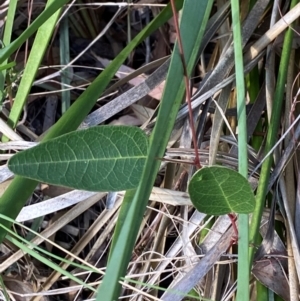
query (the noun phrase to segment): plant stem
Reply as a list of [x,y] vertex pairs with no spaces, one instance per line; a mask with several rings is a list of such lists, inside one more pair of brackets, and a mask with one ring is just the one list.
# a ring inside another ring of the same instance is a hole
[[189,118],[191,131],[195,154],[195,159],[194,163],[197,169],[199,169],[202,167],[200,161],[198,147],[195,128],[193,120],[193,112],[191,102],[191,92],[190,88],[188,75],[187,68],[185,60],[183,44],[182,41],[179,27],[177,13],[175,5],[174,0],[171,0],[171,5],[173,13],[174,23],[177,36],[178,46],[180,56],[183,68],[185,85],[186,91],[186,99],[188,106],[189,114]]

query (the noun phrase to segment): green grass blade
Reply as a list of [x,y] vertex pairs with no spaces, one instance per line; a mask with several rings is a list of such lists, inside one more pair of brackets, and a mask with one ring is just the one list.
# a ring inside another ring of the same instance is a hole
[[[68,15],[65,15],[61,22],[60,29],[60,64],[63,66],[67,65],[70,61],[70,47],[69,32],[69,28]],[[71,75],[70,68],[67,69],[62,71],[61,78],[61,86],[62,90],[61,95],[61,108],[62,114],[64,114],[70,106],[71,94],[70,90],[67,88],[70,86],[71,80]]]
[[[119,212],[118,218],[114,232],[113,237],[113,238],[110,249],[109,258],[110,259],[116,243],[118,240],[119,235],[125,222],[126,221],[129,208],[130,208],[131,202],[136,192],[136,189],[131,189],[133,190],[127,190],[123,199],[122,205]],[[110,261],[109,259],[108,263]]]
[[[265,154],[269,153],[275,144],[276,143],[281,117],[287,74],[289,60],[292,47],[293,35],[293,29],[289,28],[285,34],[281,57],[277,79],[277,83],[274,95],[274,99],[270,124],[268,129],[267,138],[265,149]],[[252,217],[249,235],[251,245],[250,252],[250,260],[249,269],[251,269],[253,257],[254,257],[255,247],[259,242],[259,229],[264,206],[265,199],[270,175],[271,167],[273,160],[273,156],[268,156],[263,163],[256,195],[256,206]],[[293,0],[291,3],[291,9],[299,2],[297,0]]]
[[[55,27],[61,11],[61,9],[58,9],[38,30],[34,43],[31,49],[29,57],[16,95],[14,103],[9,116],[8,123],[12,128],[15,128],[22,112],[32,85],[39,67],[49,43],[53,31]],[[47,3],[46,10],[54,2],[57,0],[49,0]]]
[[[239,128],[238,137],[238,159],[239,173],[246,178],[248,177],[248,169],[247,136],[247,127],[246,112],[245,93],[244,70],[243,61],[242,42],[241,29],[239,0],[231,0],[232,16],[233,29],[234,49],[235,68],[236,76],[237,104],[238,130]],[[238,229],[239,233],[238,238],[238,277],[237,281],[238,285],[237,292],[237,300],[241,300],[245,301],[249,300],[249,274],[247,270],[249,254],[249,218],[248,214],[238,214]]]
[[[76,263],[67,259],[61,257],[45,250],[44,248],[40,247],[27,239],[20,236],[16,233],[10,229],[7,229],[7,233],[8,232],[10,236],[14,237],[19,240],[23,243],[30,246],[30,248],[35,249],[39,252],[48,256],[58,261],[60,261],[68,264],[74,267],[83,269],[83,270],[96,273],[100,273],[101,275],[100,271],[95,268],[91,265],[90,266],[85,263],[82,259],[78,258],[75,255],[75,259],[77,259],[83,264]],[[5,216],[0,214],[0,217],[11,222],[28,231],[28,233],[31,233],[33,237],[41,237],[43,236],[39,233],[38,233],[30,228],[19,222],[17,222]],[[55,246],[59,248],[61,248],[53,242],[46,238],[42,238],[46,241],[53,244]],[[26,253],[24,249],[24,253]]]
[[[16,239],[16,238],[10,236],[6,238],[16,246],[20,249],[22,249],[22,250],[46,265],[52,269],[67,277],[75,282],[88,288],[92,291],[95,291],[95,289],[87,284],[83,281],[73,275],[53,262],[47,259],[35,251],[25,245]],[[7,227],[5,230],[9,230]]]
[[[14,19],[18,0],[12,0],[10,1],[9,2],[9,6],[7,14],[4,32],[3,37],[3,44],[8,46],[11,40],[12,31]],[[5,69],[1,72],[0,77],[0,91],[2,92],[4,89],[6,73],[6,71]],[[8,58],[1,63],[1,67],[5,66],[7,63]]]
[[5,299],[3,300],[8,301],[10,300],[10,296],[9,296],[7,291],[6,288],[6,287],[3,280],[2,275],[0,275],[0,286],[3,291],[3,294]]
[[4,32],[3,37],[3,42],[4,46],[10,45],[12,33],[14,20],[17,6],[18,1],[16,0],[12,0],[10,1],[9,2],[9,6],[6,19]]
[[58,10],[65,4],[70,1],[68,0],[63,0],[57,1],[53,0],[51,4],[40,14],[24,32],[14,41],[1,50],[0,48],[0,63],[4,62],[7,59],[29,38]]
[[8,63],[4,65],[1,65],[0,67],[0,71],[6,70],[12,68],[16,66],[16,62],[13,61]]
[[[134,48],[148,36],[168,20],[169,20],[172,15],[170,6],[167,6],[148,26],[135,37],[132,41],[111,63],[94,81],[81,95],[77,100],[53,127],[49,131],[43,140],[44,141],[57,137],[63,134],[77,129],[77,128],[92,108],[101,94],[107,86],[112,78]],[[0,199],[0,213],[9,217],[15,219],[27,200],[31,195],[34,189],[37,185],[37,182],[17,176],[12,182]],[[0,229],[0,242],[2,242],[7,231]],[[176,3],[178,9],[182,7],[183,0],[177,0]],[[11,223],[7,221],[2,222],[8,227]],[[55,1],[55,3],[60,2],[61,1]]]
[[[158,158],[162,157],[170,135],[181,103],[184,95],[183,72],[181,59],[176,45],[172,56],[164,92],[155,127],[150,139],[150,147],[148,156],[140,183],[130,205],[127,211],[127,216],[122,228],[114,245],[105,277],[98,293],[97,301],[103,300],[103,295],[107,301],[117,300],[120,290],[119,280],[125,273],[148,200],[158,170],[160,165]],[[185,1],[181,19],[181,34],[183,39],[185,58],[187,65],[188,72],[190,75],[198,56],[198,51],[211,9],[213,1],[208,1],[191,0]],[[128,194],[124,197],[130,197]]]

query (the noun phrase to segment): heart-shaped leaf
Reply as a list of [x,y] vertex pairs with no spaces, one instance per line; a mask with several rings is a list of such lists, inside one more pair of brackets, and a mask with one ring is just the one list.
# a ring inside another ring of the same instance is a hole
[[148,143],[147,137],[142,130],[138,128],[125,126],[102,126],[73,132],[67,134],[40,144],[33,148],[19,153],[13,156],[9,161],[8,166],[11,171],[18,175],[44,182],[56,185],[91,191],[116,191],[134,188],[138,185],[144,165],[147,153]]
[[236,171],[220,166],[213,166],[211,167],[205,167],[196,172],[190,182],[188,189],[192,203],[198,211],[211,215],[222,215],[235,212],[236,213],[249,213],[253,212],[255,204],[255,199],[250,185],[246,179]]

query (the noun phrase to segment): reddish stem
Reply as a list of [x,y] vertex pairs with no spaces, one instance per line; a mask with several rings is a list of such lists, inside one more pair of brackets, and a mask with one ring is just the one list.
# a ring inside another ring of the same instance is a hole
[[232,213],[228,214],[229,219],[230,218],[232,225],[234,233],[235,233],[233,237],[232,238],[232,244],[236,244],[238,239],[238,230],[236,224],[236,220],[237,218],[235,214],[230,214]]
[[[179,53],[181,58],[183,68],[185,85],[186,89],[186,101],[188,105],[189,117],[193,143],[194,147],[195,155],[195,159],[194,163],[197,169],[198,169],[202,168],[199,157],[199,153],[197,144],[196,133],[193,120],[193,114],[191,102],[191,97],[190,88],[187,69],[184,57],[184,54],[183,45],[180,33],[178,21],[176,8],[175,5],[174,0],[170,0],[174,18],[174,23],[177,37]],[[232,239],[232,244],[236,244],[238,237],[238,230],[235,222],[237,217],[233,214],[228,214],[229,219],[230,218],[235,235]]]
[[174,18],[174,23],[177,37],[179,53],[181,58],[183,68],[185,85],[186,89],[186,101],[188,105],[189,115],[190,125],[192,134],[192,138],[195,152],[195,159],[194,163],[197,169],[199,169],[202,167],[200,163],[198,147],[197,144],[196,133],[193,121],[193,114],[191,102],[191,97],[190,88],[187,69],[184,57],[184,53],[182,41],[180,33],[178,21],[176,8],[175,5],[174,0],[170,0]]

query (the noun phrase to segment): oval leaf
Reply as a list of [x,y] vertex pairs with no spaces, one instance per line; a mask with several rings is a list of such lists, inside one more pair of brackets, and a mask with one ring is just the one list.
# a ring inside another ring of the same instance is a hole
[[33,148],[14,155],[9,161],[8,166],[11,171],[18,175],[51,184],[89,191],[116,191],[134,188],[139,184],[147,153],[148,143],[147,136],[139,128],[124,126],[101,126],[73,132],[67,134],[40,144]]
[[210,167],[205,167],[196,172],[190,181],[188,189],[192,203],[198,211],[211,215],[222,215],[235,212],[236,213],[249,213],[253,212],[255,204],[255,199],[250,185],[244,177],[235,171],[221,166],[212,166]]

